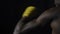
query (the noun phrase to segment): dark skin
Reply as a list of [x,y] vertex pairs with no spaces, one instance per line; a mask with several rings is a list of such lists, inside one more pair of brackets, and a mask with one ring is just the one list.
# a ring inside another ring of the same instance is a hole
[[[38,18],[31,21],[24,25],[22,29],[22,24],[24,23],[18,22],[18,23],[16,28],[13,34],[36,34],[40,33],[41,31],[39,30],[43,30],[43,29],[47,23],[48,25],[49,23],[49,27],[50,26],[52,30],[52,34],[60,34],[60,7],[54,7],[52,8],[47,10],[41,14]],[[35,32],[33,31],[38,30]],[[32,33],[31,32],[32,29]],[[37,31],[38,33],[36,33]],[[17,28],[18,28],[18,29],[17,30]],[[38,29],[37,30],[37,28],[38,28]],[[31,33],[28,33],[29,32]],[[43,31],[43,33],[44,33],[44,32]],[[40,31],[40,32],[39,32],[39,31]]]
[[[39,22],[40,24],[42,24],[42,28],[46,23],[49,23],[45,21],[48,21],[48,19],[54,19],[51,21],[50,25],[52,29],[52,34],[60,34],[60,7],[55,7],[50,9],[44,12],[37,20],[37,22]],[[39,20],[43,20],[39,22]],[[45,20],[46,18],[47,20]],[[43,22],[44,20],[45,22]],[[45,18],[45,19],[44,18]]]

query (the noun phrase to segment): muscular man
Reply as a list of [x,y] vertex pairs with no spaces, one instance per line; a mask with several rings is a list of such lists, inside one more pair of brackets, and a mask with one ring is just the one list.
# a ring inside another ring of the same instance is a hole
[[[51,8],[42,13],[38,18],[31,21],[27,23],[23,26],[21,25],[24,24],[19,22],[16,28],[18,29],[15,29],[14,34],[56,34],[60,34],[60,0],[55,0],[56,7]],[[50,26],[52,30],[52,33],[50,32],[51,33],[47,32],[49,31],[49,28],[48,31],[46,30],[48,29],[45,30],[46,25],[48,27]]]

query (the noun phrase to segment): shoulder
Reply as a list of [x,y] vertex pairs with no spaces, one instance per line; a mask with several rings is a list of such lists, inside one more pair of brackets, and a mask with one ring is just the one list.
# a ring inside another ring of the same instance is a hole
[[37,19],[37,22],[41,20],[44,20],[44,17],[46,19],[50,18],[49,19],[54,17],[58,14],[60,14],[60,12],[59,7],[55,7],[48,9],[41,14]]

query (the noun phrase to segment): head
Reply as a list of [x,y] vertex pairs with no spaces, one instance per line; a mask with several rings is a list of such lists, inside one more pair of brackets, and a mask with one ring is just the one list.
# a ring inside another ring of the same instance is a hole
[[60,5],[60,0],[54,0],[56,5]]

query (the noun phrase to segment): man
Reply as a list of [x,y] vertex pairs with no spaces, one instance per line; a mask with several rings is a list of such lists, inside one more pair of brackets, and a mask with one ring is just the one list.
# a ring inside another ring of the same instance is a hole
[[[17,29],[19,30],[15,29],[14,34],[56,34],[60,34],[60,0],[55,0],[56,7],[51,8],[42,13],[38,18],[28,22],[29,23],[24,24],[20,22],[22,21],[19,22],[16,28],[19,28]],[[52,30],[52,33],[50,32],[51,33],[47,32],[50,30],[46,31],[48,30],[44,30],[46,25],[48,28],[50,26]]]

